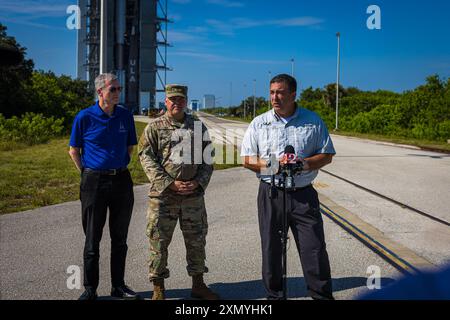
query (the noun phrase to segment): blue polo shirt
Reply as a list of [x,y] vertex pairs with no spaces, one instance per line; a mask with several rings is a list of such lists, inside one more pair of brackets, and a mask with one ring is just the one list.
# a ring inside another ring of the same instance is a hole
[[74,147],[81,148],[81,158],[83,167],[98,170],[115,169],[127,167],[130,160],[128,152],[128,146],[137,145],[137,140],[133,116],[127,109],[117,104],[113,113],[110,117],[102,110],[97,101],[94,105],[83,110],[78,113],[74,120],[72,130],[70,141],[70,146]]

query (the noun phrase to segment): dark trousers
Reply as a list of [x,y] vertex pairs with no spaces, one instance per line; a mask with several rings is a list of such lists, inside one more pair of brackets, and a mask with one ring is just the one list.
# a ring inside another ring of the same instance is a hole
[[[300,258],[308,293],[311,297],[319,299],[332,299],[332,287],[330,267],[324,236],[323,223],[319,207],[318,195],[315,189],[311,186],[300,190],[287,192],[287,222],[292,231]],[[269,198],[271,185],[260,181],[258,196],[258,213],[262,250],[262,277],[269,299],[280,299],[282,295],[282,246],[279,233],[282,225],[283,201],[283,190],[278,189],[273,200]]]
[[127,170],[114,175],[106,175],[84,171],[82,175],[80,190],[80,197],[82,205],[82,224],[85,235],[84,260],[84,285],[86,289],[96,290],[99,283],[99,248],[103,230],[106,220],[108,207],[109,209],[109,225],[111,241],[111,254],[110,261],[112,286],[116,287],[124,285],[124,277],[127,248],[127,239],[128,229],[131,218],[134,203],[133,184],[131,179],[130,172]]

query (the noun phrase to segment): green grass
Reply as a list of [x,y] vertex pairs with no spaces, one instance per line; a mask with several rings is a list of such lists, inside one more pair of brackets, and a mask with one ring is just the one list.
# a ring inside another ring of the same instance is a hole
[[57,203],[65,201],[77,199],[78,195],[79,173],[75,168],[68,154],[68,138],[52,140],[48,143],[10,151],[0,151],[0,213],[20,211]]
[[243,118],[227,116],[223,116],[218,118],[221,118],[231,120],[244,122],[249,123],[253,120],[253,118],[247,117],[245,119]]
[[[15,212],[79,199],[80,174],[75,167],[68,153],[68,147],[69,137],[59,138],[44,144],[31,146],[19,145],[2,146],[0,150],[0,214]],[[129,167],[133,180],[135,184],[143,184],[149,182],[137,157],[137,148],[135,148]],[[135,121],[138,138],[147,124]],[[213,166],[218,170],[238,166],[237,164],[223,164]]]

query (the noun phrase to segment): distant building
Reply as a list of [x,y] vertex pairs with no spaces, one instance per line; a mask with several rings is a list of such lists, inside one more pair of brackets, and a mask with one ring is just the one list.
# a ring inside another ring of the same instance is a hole
[[189,108],[193,111],[198,111],[199,109],[199,100],[191,100],[191,102]]
[[204,109],[211,108],[215,108],[215,96],[210,94],[206,94],[208,95],[204,95],[203,100],[203,107]]

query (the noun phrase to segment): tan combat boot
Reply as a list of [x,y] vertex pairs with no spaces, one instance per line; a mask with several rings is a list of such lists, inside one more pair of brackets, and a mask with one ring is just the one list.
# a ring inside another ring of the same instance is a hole
[[152,300],[165,300],[165,294],[164,279],[155,279],[154,281],[153,279],[154,288],[153,293]]
[[219,295],[215,293],[205,285],[202,274],[198,275],[196,275],[192,277],[192,288],[191,297],[194,298],[206,300],[216,300],[220,299]]

